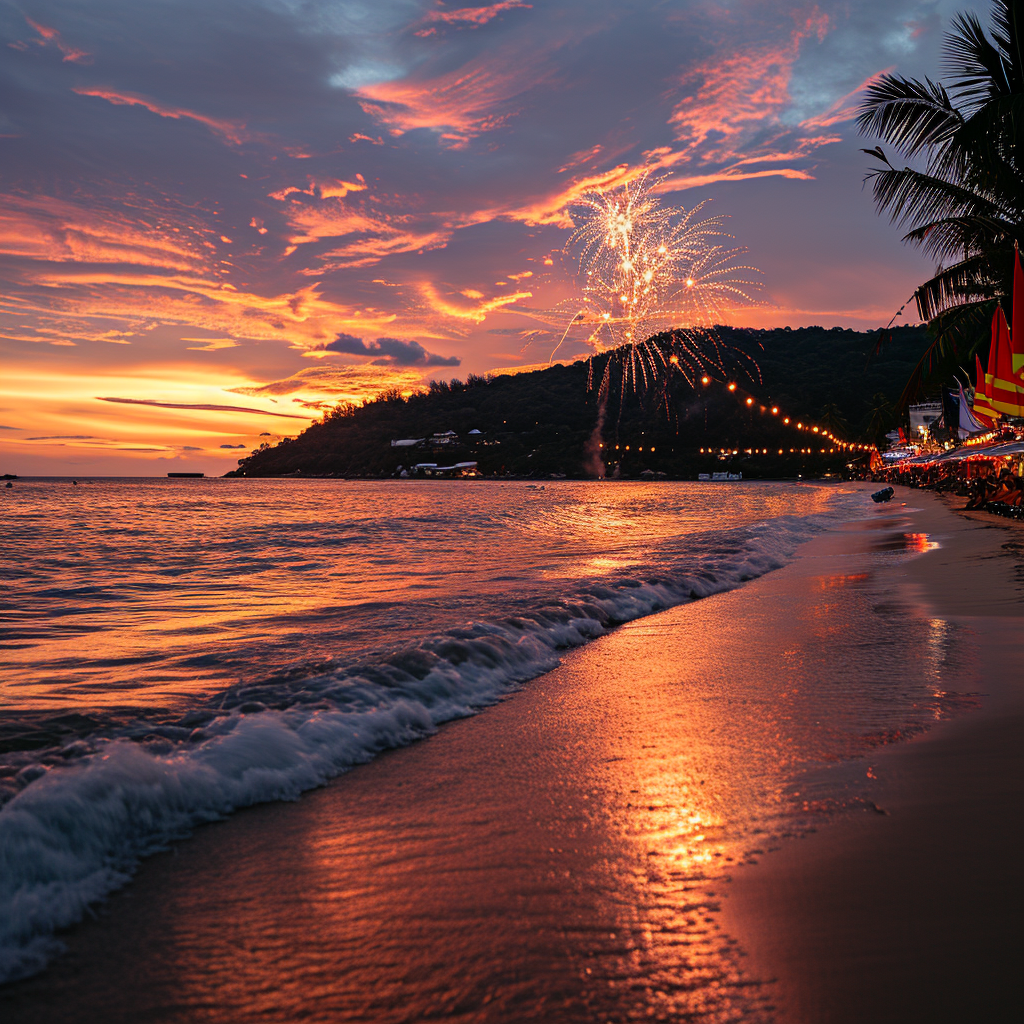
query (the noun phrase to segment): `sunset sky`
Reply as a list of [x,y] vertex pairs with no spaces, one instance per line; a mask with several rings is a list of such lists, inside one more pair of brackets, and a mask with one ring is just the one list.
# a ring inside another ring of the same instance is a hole
[[[0,0],[0,473],[158,475],[183,469],[222,473],[259,442],[299,432],[327,405],[429,380],[547,362],[558,333],[516,310],[551,306],[573,286],[559,252],[570,234],[566,205],[575,195],[654,171],[665,201],[688,209],[706,198],[764,276],[760,304],[728,313],[732,324],[876,327],[887,322],[932,268],[875,211],[862,179],[869,163],[852,120],[863,84],[882,71],[938,76],[942,32],[962,1],[865,0],[800,4],[762,0],[502,0],[489,6],[402,0]],[[558,356],[586,354],[574,340]]]

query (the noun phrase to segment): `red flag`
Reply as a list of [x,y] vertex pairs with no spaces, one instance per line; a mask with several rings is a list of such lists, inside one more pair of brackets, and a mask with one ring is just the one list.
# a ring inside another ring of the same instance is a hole
[[1015,256],[1013,294],[1011,343],[1011,360],[1012,376],[1020,381],[1024,366],[1024,272],[1021,265],[1019,250],[1015,247]]
[[990,406],[987,395],[991,389],[986,382],[986,377],[979,357],[976,353],[976,385],[972,408],[974,415],[986,426],[992,427],[999,414]]
[[993,345],[989,358],[989,371],[986,375],[986,382],[991,385],[990,401],[991,407],[1004,415],[1017,417],[1024,415],[1024,387],[1018,389],[1013,370],[1013,354],[1009,329],[1001,307],[997,307],[994,322],[994,336]]

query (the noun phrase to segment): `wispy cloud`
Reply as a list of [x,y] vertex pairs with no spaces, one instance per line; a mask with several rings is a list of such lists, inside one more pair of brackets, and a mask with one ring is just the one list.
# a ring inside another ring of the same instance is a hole
[[99,401],[120,404],[146,406],[164,409],[216,412],[225,412],[298,419],[308,419],[306,417],[254,408],[200,403],[175,403],[144,399],[138,399],[119,397],[98,397]]
[[500,0],[500,2],[487,6],[462,8],[450,11],[430,11],[419,23],[428,27],[416,29],[415,34],[420,37],[426,37],[435,33],[439,25],[460,27],[479,28],[505,12],[517,9],[531,9],[532,5],[516,0]]
[[247,131],[243,123],[214,117],[183,108],[168,105],[140,95],[100,86],[76,86],[71,90],[81,96],[101,98],[116,106],[139,106],[158,116],[175,120],[184,119],[197,122],[232,144],[239,145],[255,137]]

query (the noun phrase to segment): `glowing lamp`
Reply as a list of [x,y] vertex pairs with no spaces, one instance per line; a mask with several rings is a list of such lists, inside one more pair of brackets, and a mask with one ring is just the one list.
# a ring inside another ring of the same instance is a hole
[[730,383],[728,386],[728,390],[731,391],[735,391],[737,386],[735,383]]
[[788,425],[790,423],[790,419],[787,417],[783,419],[784,424]]
[[776,407],[772,407],[771,411],[773,415],[777,415],[778,413],[778,408]]
[[706,385],[710,383],[710,378],[704,375],[701,379],[701,384]]
[[694,279],[690,278],[689,277],[686,281],[686,286],[687,288],[691,288],[695,285]]
[[669,362],[674,365],[678,365],[679,361],[678,356],[674,355],[670,357]]
[[746,404],[749,406],[753,406],[753,398],[748,397],[746,400]]

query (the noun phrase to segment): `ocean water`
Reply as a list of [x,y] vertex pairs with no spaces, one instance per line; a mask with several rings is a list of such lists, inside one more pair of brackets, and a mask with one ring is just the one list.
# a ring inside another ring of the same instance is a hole
[[730,589],[786,563],[802,541],[860,511],[864,497],[841,485],[429,482],[198,480],[54,480],[24,480],[0,494],[0,802],[0,982],[40,971],[59,948],[53,933],[81,919],[89,906],[125,882],[140,858],[202,824],[259,801],[291,799],[377,754],[427,736],[445,721],[475,713],[558,664],[560,654],[629,620]]

